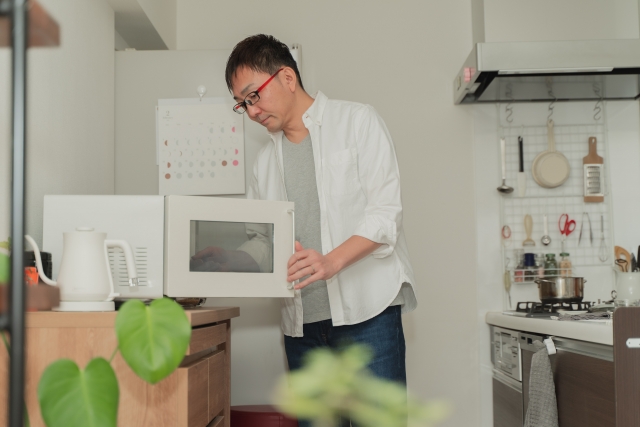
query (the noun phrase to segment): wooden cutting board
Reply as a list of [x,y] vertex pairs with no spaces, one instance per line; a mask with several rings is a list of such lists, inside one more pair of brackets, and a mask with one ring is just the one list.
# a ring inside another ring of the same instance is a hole
[[590,137],[588,142],[589,146],[589,154],[583,158],[584,188],[584,202],[593,203],[599,203],[604,202],[604,181],[603,158],[597,154],[597,141],[596,137]]

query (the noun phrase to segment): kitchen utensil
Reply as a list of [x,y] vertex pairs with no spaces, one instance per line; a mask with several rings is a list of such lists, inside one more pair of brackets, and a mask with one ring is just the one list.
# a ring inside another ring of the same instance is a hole
[[576,224],[575,220],[571,220],[566,212],[560,216],[558,223],[559,228],[561,235],[561,252],[564,252],[564,243],[566,239],[576,228]]
[[631,253],[631,272],[635,272],[639,269],[638,268],[637,260],[634,253]]
[[502,185],[497,188],[498,191],[503,194],[509,194],[513,192],[513,188],[506,185],[506,143],[504,138],[501,138],[500,142],[501,144],[501,151],[502,181]]
[[541,243],[545,246],[547,246],[551,243],[551,239],[548,232],[548,220],[547,215],[544,215],[543,223],[544,227],[544,234],[541,239]]
[[535,242],[531,237],[533,222],[531,215],[527,214],[524,219],[524,224],[527,237],[523,242],[523,246],[535,246]]
[[591,223],[589,215],[587,212],[583,212],[581,221],[581,225],[579,234],[578,245],[580,245],[582,236],[582,234],[584,223],[585,215],[587,219],[589,224],[589,230],[590,244],[592,247],[593,241],[593,236]]
[[615,264],[619,267],[620,271],[625,272],[627,272],[628,268],[628,264],[626,260],[621,258],[615,260]]
[[608,258],[608,248],[607,250],[604,234],[604,224],[603,215],[601,215],[601,238],[599,252],[599,258],[601,262],[606,262]]
[[95,232],[93,228],[79,227],[76,231],[63,233],[63,247],[62,258],[57,281],[53,281],[45,275],[39,249],[35,241],[29,236],[24,236],[34,251],[36,263],[40,277],[44,283],[60,287],[61,301],[58,311],[114,311],[113,298],[120,295],[115,292],[108,257],[107,247],[118,247],[123,250],[127,267],[130,286],[136,286],[138,280],[132,251],[130,246],[126,241],[118,240],[106,240],[106,233]]
[[569,218],[568,214],[565,213],[560,216],[558,223],[560,232],[565,238],[569,236],[576,228],[576,221]]
[[548,143],[548,149],[538,154],[534,160],[532,167],[532,175],[537,184],[545,188],[555,188],[563,184],[568,179],[570,172],[570,166],[566,157],[561,153],[556,150],[554,131],[554,124],[553,120],[549,120],[547,133]]
[[584,202],[597,203],[604,202],[604,183],[603,158],[597,155],[597,137],[589,137],[588,143],[589,145],[589,154],[583,158],[584,186]]
[[519,170],[517,178],[517,182],[518,194],[519,197],[524,197],[526,193],[526,176],[524,172],[523,149],[523,139],[520,135],[518,138],[519,152]]
[[510,262],[510,260],[507,256],[506,261],[507,259],[505,268],[504,277],[503,275],[504,286],[508,296],[508,300],[509,308],[510,310],[512,305],[511,302],[510,290],[511,288],[511,277],[508,269]]
[[615,277],[616,275],[615,285],[614,302],[616,306],[636,306],[640,304],[640,273],[627,272],[621,271],[614,267]]
[[614,254],[616,261],[622,259],[626,262],[626,269],[622,271],[624,271],[628,272],[631,266],[631,257],[630,253],[623,248],[619,246],[615,246],[614,249]]
[[581,302],[583,298],[584,285],[587,281],[580,277],[550,277],[548,278],[541,278],[534,280],[539,289],[539,298],[543,304]]
[[510,240],[512,233],[510,228],[508,225],[504,225],[502,229],[501,233],[503,245],[508,248],[511,244],[511,240]]

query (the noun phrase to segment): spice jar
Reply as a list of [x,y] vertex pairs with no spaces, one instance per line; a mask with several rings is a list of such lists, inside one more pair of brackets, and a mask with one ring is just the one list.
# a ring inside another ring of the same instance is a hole
[[525,253],[524,258],[524,270],[525,268],[524,275],[525,279],[524,280],[529,282],[534,280],[533,279],[536,274],[535,269],[535,257],[533,253]]
[[560,276],[567,277],[572,277],[572,265],[571,261],[569,257],[570,254],[565,252],[561,252],[563,253],[560,253],[560,261],[559,265],[560,271]]
[[537,270],[536,273],[537,277],[540,278],[544,277],[544,271],[545,257],[543,253],[537,253],[535,257],[535,266]]
[[546,254],[545,265],[545,276],[550,277],[556,276],[558,275],[558,271],[557,270],[558,266],[555,258],[555,254]]

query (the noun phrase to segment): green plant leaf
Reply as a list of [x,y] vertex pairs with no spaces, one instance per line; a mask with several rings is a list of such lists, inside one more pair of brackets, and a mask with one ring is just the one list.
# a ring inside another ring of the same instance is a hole
[[189,344],[191,333],[191,326],[182,308],[172,300],[164,298],[153,301],[150,305],[146,307],[140,300],[129,300],[120,308],[116,321],[116,331],[120,351],[125,361],[137,375],[149,383],[154,384],[165,378],[177,368],[184,357]]
[[112,367],[104,358],[93,358],[83,371],[74,362],[68,359],[61,359],[54,362],[45,369],[38,386],[38,395],[42,416],[47,427],[115,427],[117,423],[117,417],[119,393],[118,382]]
[[5,285],[9,283],[10,277],[10,257],[6,254],[5,254],[0,251],[0,285]]

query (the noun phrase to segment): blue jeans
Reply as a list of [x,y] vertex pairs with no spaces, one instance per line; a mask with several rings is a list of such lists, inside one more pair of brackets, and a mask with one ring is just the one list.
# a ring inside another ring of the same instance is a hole
[[[351,343],[360,343],[368,345],[373,350],[373,358],[368,367],[373,374],[378,377],[398,382],[406,385],[406,377],[405,354],[406,350],[403,329],[401,319],[401,305],[389,307],[375,317],[359,324],[333,327],[331,319],[303,325],[303,337],[296,338],[285,335],[284,339],[285,349],[290,370],[295,370],[301,368],[303,357],[308,351],[322,347],[338,348],[343,345]],[[299,427],[310,427],[311,423],[307,421],[299,420]],[[349,420],[343,420],[341,426],[350,426]]]

